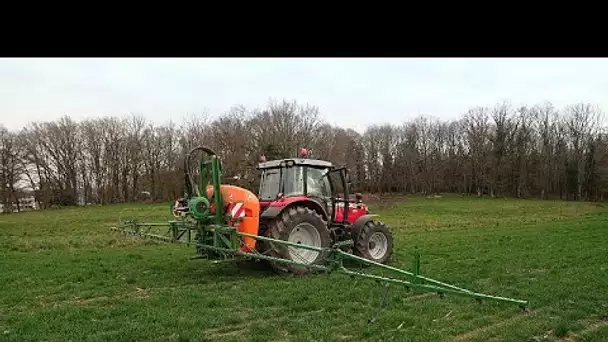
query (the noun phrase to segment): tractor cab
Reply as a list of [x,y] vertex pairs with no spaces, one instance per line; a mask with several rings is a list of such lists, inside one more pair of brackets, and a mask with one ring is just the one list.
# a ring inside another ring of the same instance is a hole
[[311,159],[281,159],[260,163],[257,169],[261,170],[261,181],[259,191],[259,198],[263,201],[272,201],[276,199],[297,196],[306,196],[326,198],[331,197],[332,189],[329,173],[334,167],[331,163],[323,161]]
[[[268,209],[277,208],[282,208],[296,201],[310,201],[319,206],[325,214],[330,224],[347,224],[352,223],[361,215],[367,213],[367,208],[361,203],[361,196],[357,193],[356,200],[349,199],[350,181],[348,171],[344,168],[336,168],[331,162],[307,158],[294,158],[259,162],[258,168],[261,172],[261,178],[258,196],[259,198],[262,212]],[[345,207],[356,210],[344,210]]]

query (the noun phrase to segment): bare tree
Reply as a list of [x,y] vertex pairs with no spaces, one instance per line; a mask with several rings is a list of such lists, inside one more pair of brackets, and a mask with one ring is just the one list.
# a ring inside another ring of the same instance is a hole
[[577,103],[560,110],[547,103],[512,108],[508,102],[501,102],[491,107],[475,106],[455,120],[438,120],[421,116],[399,123],[371,125],[362,133],[323,122],[318,107],[299,104],[295,101],[269,101],[263,108],[250,110],[239,105],[216,117],[204,113],[187,117],[179,123],[158,124],[148,121],[143,114],[124,118],[104,117],[77,122],[66,116],[54,121],[31,123],[16,133],[0,128],[0,199],[4,205],[15,201],[20,191],[30,189],[42,207],[83,203],[113,203],[146,199],[157,201],[172,200],[183,192],[183,157],[185,152],[198,145],[208,145],[222,156],[224,181],[257,190],[258,177],[255,167],[262,153],[269,159],[297,156],[300,146],[312,149],[312,158],[324,159],[350,169],[353,182],[358,191],[418,193],[456,192],[477,195],[558,198],[578,200],[604,200],[608,187],[608,138],[600,122],[602,111],[591,104]]
[[567,128],[569,145],[572,151],[569,163],[571,166],[570,172],[574,173],[576,192],[576,199],[579,200],[583,199],[582,189],[585,176],[585,168],[584,161],[588,146],[587,143],[596,130],[600,112],[599,109],[589,104],[578,103],[567,107],[565,113],[565,123]]
[[19,156],[17,134],[8,131],[4,126],[0,126],[0,198],[3,204],[4,212],[12,212],[12,205],[16,204],[18,212],[20,209],[18,199],[16,195],[19,188],[18,182],[19,182],[23,173],[22,166]]
[[488,108],[484,107],[477,107],[472,109],[466,114],[464,119],[467,128],[466,133],[468,141],[472,179],[477,195],[481,197],[488,185],[488,169],[491,167],[488,160],[490,147],[489,142]]

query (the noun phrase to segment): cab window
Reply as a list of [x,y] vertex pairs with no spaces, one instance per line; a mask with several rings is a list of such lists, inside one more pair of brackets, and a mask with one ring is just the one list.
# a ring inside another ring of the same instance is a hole
[[308,168],[307,173],[307,191],[309,196],[330,197],[331,195],[331,190],[328,177],[326,176],[328,169]]

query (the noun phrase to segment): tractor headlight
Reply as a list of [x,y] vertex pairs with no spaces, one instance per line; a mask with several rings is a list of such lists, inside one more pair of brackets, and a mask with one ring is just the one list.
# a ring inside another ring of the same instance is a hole
[[202,197],[195,197],[189,201],[189,206],[190,212],[195,219],[200,219],[208,216],[209,214],[209,210],[210,204],[209,202],[206,198]]

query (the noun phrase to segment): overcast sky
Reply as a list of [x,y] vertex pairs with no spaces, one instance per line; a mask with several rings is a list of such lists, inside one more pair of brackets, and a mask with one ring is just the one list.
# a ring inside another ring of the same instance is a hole
[[608,109],[608,60],[600,59],[309,59],[0,59],[0,123],[10,129],[19,129],[30,121],[53,120],[67,114],[76,120],[107,115],[120,116],[139,112],[159,124],[171,118],[179,122],[185,115],[204,112],[215,116],[238,104],[249,108],[262,107],[270,98],[294,100],[318,106],[322,115],[327,121],[361,131],[367,125],[375,123],[401,123],[422,114],[445,119],[459,117],[471,106],[492,105],[502,100],[509,100],[515,105],[541,103],[548,100],[558,107],[581,101],[600,105],[604,110]]

